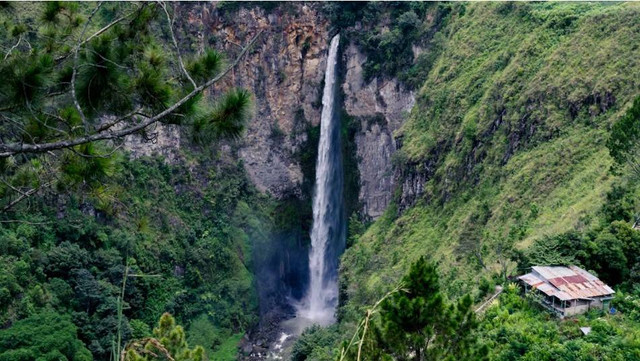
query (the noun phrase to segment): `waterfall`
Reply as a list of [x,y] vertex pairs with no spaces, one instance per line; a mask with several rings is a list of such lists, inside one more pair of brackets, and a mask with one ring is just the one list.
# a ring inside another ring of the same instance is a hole
[[338,288],[337,284],[338,270],[338,257],[344,248],[346,231],[345,227],[343,205],[343,173],[340,140],[340,120],[334,109],[335,94],[337,86],[336,79],[337,56],[339,41],[339,35],[335,35],[331,41],[326,70],[322,109],[314,194],[313,199],[313,223],[311,235],[311,247],[309,255],[309,261],[310,281],[306,296],[298,312],[299,316],[306,318],[315,323],[328,324],[333,322],[338,298]]

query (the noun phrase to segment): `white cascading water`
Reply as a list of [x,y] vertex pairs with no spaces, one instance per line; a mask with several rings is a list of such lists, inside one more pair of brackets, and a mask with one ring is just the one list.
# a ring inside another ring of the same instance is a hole
[[335,35],[331,41],[326,68],[320,131],[320,136],[316,166],[315,188],[313,202],[313,224],[311,236],[311,247],[309,258],[310,281],[306,297],[298,311],[298,315],[315,323],[325,325],[334,322],[335,313],[338,297],[337,275],[338,271],[338,258],[344,247],[345,239],[345,225],[343,211],[343,176],[339,119],[335,112],[334,106],[336,87],[336,75],[339,35]]

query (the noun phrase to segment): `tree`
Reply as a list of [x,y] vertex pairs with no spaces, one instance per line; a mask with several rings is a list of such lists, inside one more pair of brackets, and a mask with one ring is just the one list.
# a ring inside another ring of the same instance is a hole
[[122,361],[201,361],[205,360],[205,354],[204,349],[200,346],[196,346],[192,349],[188,347],[186,340],[184,329],[175,323],[175,319],[168,313],[164,313],[161,317],[158,326],[153,331],[153,337],[146,338],[132,342],[125,348]]
[[77,337],[77,332],[76,328],[67,315],[63,316],[53,312],[40,313],[14,323],[12,327],[0,331],[0,361],[60,360],[77,361],[89,361],[93,359],[89,351]]
[[[195,141],[205,142],[224,137],[237,138],[242,132],[250,101],[250,94],[243,90],[230,90],[213,105],[203,95],[204,90],[215,84],[237,65],[256,40],[258,32],[226,67],[222,55],[209,49],[202,56],[185,59],[181,55],[168,5],[161,3],[100,3],[96,5],[51,2],[38,5],[43,13],[40,19],[23,19],[31,14],[19,5],[5,6],[0,9],[0,18],[5,26],[0,42],[5,50],[0,67],[0,157],[0,213],[5,212],[32,195],[52,186],[65,186],[61,175],[70,175],[81,183],[88,176],[109,175],[110,160],[125,136],[136,133],[153,140],[152,126],[159,124],[177,124],[190,126]],[[163,37],[163,28],[168,35]]]
[[464,360],[483,359],[487,350],[474,348],[476,341],[473,331],[477,326],[471,298],[467,295],[454,304],[447,304],[440,292],[439,280],[436,268],[422,257],[411,266],[409,272],[403,279],[404,292],[397,292],[382,303],[382,338],[384,351],[397,360],[404,360],[413,359],[421,361],[428,360]]
[[[489,351],[486,347],[478,344],[474,332],[478,325],[470,296],[466,296],[454,303],[448,305],[440,291],[439,280],[436,267],[421,257],[416,263],[412,264],[408,273],[402,278],[401,286],[386,294],[378,303],[368,310],[365,318],[360,324],[350,343],[345,343],[339,360],[351,359],[358,360],[415,360],[419,361],[436,360],[484,360]],[[379,322],[372,322],[372,318],[379,313]],[[350,347],[356,344],[358,345],[357,352]]]
[[303,331],[291,350],[291,361],[320,360],[331,360],[331,347],[335,344],[337,335],[335,331],[329,328],[323,327],[317,325],[313,325]]
[[423,360],[427,351],[438,332],[438,328],[445,323],[446,313],[446,306],[443,298],[439,291],[438,276],[434,266],[427,263],[422,256],[410,269],[408,274],[403,278],[403,284],[406,291],[397,293],[382,304],[382,313],[383,335],[387,350],[399,359],[408,359],[410,354],[415,352],[417,360]]

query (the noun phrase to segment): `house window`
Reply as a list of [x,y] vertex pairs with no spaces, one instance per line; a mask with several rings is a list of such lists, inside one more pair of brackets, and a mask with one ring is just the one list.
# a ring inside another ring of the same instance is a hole
[[570,301],[566,301],[566,307],[568,308],[572,307],[572,301],[568,300]]

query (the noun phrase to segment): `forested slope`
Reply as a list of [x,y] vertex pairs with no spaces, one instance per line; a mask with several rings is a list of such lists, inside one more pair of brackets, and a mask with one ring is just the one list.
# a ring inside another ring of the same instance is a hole
[[394,160],[399,179],[395,205],[365,232],[342,259],[345,294],[354,303],[369,299],[367,295],[376,294],[405,270],[408,264],[422,254],[440,263],[449,293],[458,295],[471,291],[482,278],[497,277],[505,268],[509,275],[517,273],[515,254],[527,250],[536,241],[575,230],[584,233],[617,220],[630,222],[635,203],[625,205],[625,212],[606,213],[603,208],[612,206],[626,192],[633,194],[635,188],[624,172],[613,173],[606,143],[611,125],[624,114],[640,91],[639,71],[640,9],[636,4],[506,4],[461,4],[453,7],[448,23],[436,36],[440,50],[417,97],[417,103],[402,129],[396,135],[403,143]]
[[[163,312],[170,312],[187,331],[189,343],[200,344],[217,360],[235,359],[237,341],[258,319],[258,296],[254,281],[255,263],[270,255],[268,243],[276,202],[255,190],[237,156],[236,138],[242,134],[246,117],[232,119],[235,112],[220,102],[192,124],[187,108],[204,104],[201,96],[171,115],[171,104],[188,94],[197,95],[195,83],[219,73],[222,56],[212,51],[188,59],[193,80],[183,79],[175,54],[159,50],[171,43],[163,3],[50,3],[3,4],[0,8],[3,59],[0,69],[3,81],[0,87],[0,135],[3,149],[0,168],[0,360],[94,360],[120,359],[118,350],[134,339],[148,338]],[[250,95],[245,91],[232,106],[247,116]],[[142,128],[159,109],[170,117],[159,124]],[[211,122],[213,109],[222,112],[227,134]],[[131,125],[146,130],[127,138],[123,132]],[[173,157],[148,156],[164,146]],[[254,259],[253,245],[264,250]],[[162,138],[170,127],[175,138]],[[133,116],[140,111],[145,121]]]
[[78,336],[97,359],[107,359],[117,330],[118,299],[121,295],[125,266],[130,274],[124,290],[124,318],[122,326],[125,339],[147,336],[163,312],[168,311],[177,316],[181,323],[190,325],[200,344],[209,349],[215,348],[233,334],[242,332],[257,321],[258,302],[253,281],[252,241],[265,242],[271,222],[271,203],[256,192],[248,182],[242,168],[232,161],[200,157],[198,161],[209,159],[210,168],[200,175],[186,166],[171,166],[156,158],[131,159],[123,156],[109,165],[111,177],[102,181],[98,189],[76,185],[63,192],[33,199],[3,221],[0,233],[3,241],[0,262],[4,271],[0,279],[2,324],[6,325],[47,312],[69,315],[78,329]]
[[[329,331],[313,330],[303,336],[294,353],[296,360],[325,360],[338,339],[348,340],[362,321],[370,308],[405,275],[409,268],[421,255],[437,265],[442,293],[452,302],[470,294],[477,307],[494,293],[494,284],[505,287],[504,293],[478,315],[479,328],[473,331],[481,347],[488,346],[490,360],[628,360],[640,358],[637,304],[640,236],[632,226],[637,218],[639,189],[637,175],[625,162],[611,158],[619,141],[612,139],[611,128],[625,118],[624,125],[618,125],[615,137],[631,138],[640,108],[640,77],[640,8],[636,4],[478,3],[474,4],[440,4],[440,24],[424,43],[429,54],[423,52],[407,74],[427,77],[416,96],[416,104],[402,128],[395,134],[399,148],[393,158],[397,187],[391,207],[361,234],[352,221],[352,245],[342,257],[340,325]],[[618,290],[614,303],[619,313],[608,317],[596,311],[569,321],[556,320],[531,299],[522,297],[512,278],[534,264],[578,264],[591,271]],[[384,310],[380,319],[373,318],[368,352],[387,352],[394,341],[384,337],[389,317]],[[584,338],[577,327],[592,326],[592,333]]]

